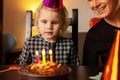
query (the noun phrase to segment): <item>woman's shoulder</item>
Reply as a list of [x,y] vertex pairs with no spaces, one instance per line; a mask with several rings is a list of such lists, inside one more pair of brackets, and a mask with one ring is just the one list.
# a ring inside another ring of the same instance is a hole
[[86,35],[87,39],[93,39],[91,40],[96,39],[105,38],[109,37],[113,35],[114,37],[115,29],[117,29],[113,26],[109,24],[103,19],[101,21],[96,24],[96,25],[89,29]]
[[100,19],[102,20],[98,22],[98,23],[88,30],[89,35],[90,33],[93,34],[102,33],[107,30],[109,25],[103,20],[105,19]]

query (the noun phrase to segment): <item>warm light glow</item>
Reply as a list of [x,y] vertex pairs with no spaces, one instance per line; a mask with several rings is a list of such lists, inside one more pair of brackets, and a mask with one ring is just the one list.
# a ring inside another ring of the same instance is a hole
[[35,54],[37,57],[39,54],[37,50]]
[[32,26],[32,36],[38,35],[39,33],[38,29],[36,28],[38,27]]
[[[22,6],[20,8],[25,11],[30,10],[34,11],[32,12],[34,13],[39,4],[42,4],[40,3],[44,0],[25,0],[23,1],[21,0],[16,1],[21,4],[18,5]],[[21,3],[22,1],[22,5]],[[19,1],[21,2],[18,2]]]
[[40,60],[38,51],[37,50],[35,54],[36,58],[36,63],[39,63]]
[[52,54],[52,50],[49,50],[49,54],[51,55]]
[[45,66],[46,63],[46,58],[45,49],[43,49],[42,52],[42,61]]
[[45,55],[45,49],[42,50],[42,55]]
[[50,62],[53,62],[53,55],[51,54],[53,54],[51,49],[50,51],[49,49],[50,58]]

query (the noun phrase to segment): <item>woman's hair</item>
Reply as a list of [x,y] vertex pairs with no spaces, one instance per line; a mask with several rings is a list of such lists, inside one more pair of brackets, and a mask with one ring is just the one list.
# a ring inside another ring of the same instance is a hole
[[[64,37],[68,34],[69,34],[70,31],[68,31],[68,12],[66,8],[64,7],[61,9],[50,9],[49,7],[49,10],[51,10],[58,13],[58,14],[60,18],[62,23],[59,36],[64,36]],[[34,18],[34,24],[38,29],[38,20],[40,16],[40,13],[41,9],[44,9],[42,8],[47,9],[47,7],[46,7],[42,4],[44,3],[40,4],[36,10]]]

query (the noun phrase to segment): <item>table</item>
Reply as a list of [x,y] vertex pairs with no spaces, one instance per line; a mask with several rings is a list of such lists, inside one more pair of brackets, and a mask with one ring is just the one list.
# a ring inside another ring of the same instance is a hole
[[[88,78],[90,77],[88,76],[94,76],[98,74],[100,70],[101,72],[102,70],[102,68],[96,67],[92,67],[88,66],[90,67],[86,66],[81,66],[83,65],[79,66],[70,66],[72,70],[72,71],[69,76],[69,80],[92,80]],[[21,75],[17,72],[19,71],[9,71],[1,73],[0,74],[0,80],[22,80],[24,79],[21,79]],[[6,69],[10,66],[12,65],[0,65],[0,70]],[[18,66],[20,65],[16,65],[14,66]]]

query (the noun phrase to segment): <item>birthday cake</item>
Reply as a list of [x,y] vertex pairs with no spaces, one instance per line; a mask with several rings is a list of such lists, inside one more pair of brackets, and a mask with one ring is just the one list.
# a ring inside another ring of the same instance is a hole
[[44,64],[41,62],[37,63],[33,63],[27,66],[28,69],[30,69],[30,71],[36,74],[45,75],[62,75],[67,73],[71,71],[70,70],[68,67],[64,66],[61,65],[61,64],[53,62],[48,61]]

